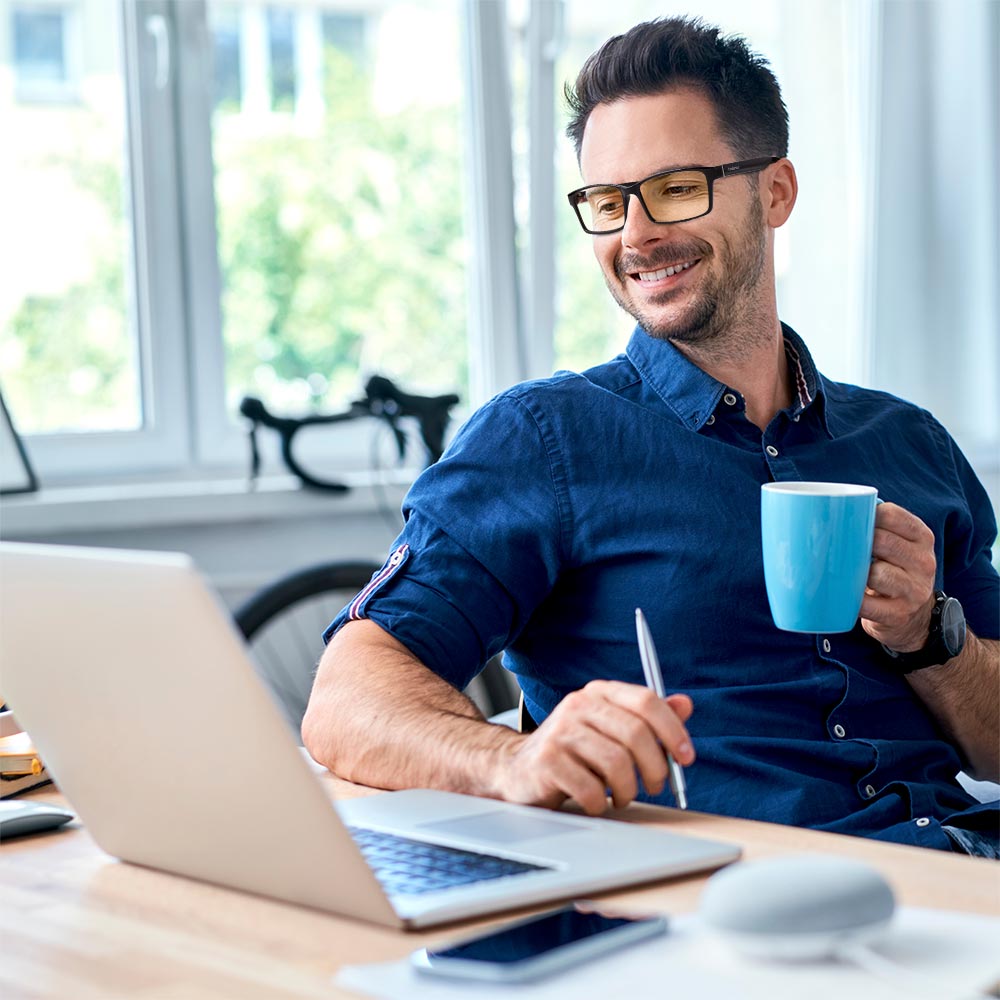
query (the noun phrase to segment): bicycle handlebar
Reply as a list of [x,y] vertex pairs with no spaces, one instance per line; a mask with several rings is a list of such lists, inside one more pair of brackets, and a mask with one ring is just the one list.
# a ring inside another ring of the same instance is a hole
[[306,471],[296,460],[292,450],[293,437],[302,427],[341,422],[371,416],[384,420],[393,432],[401,459],[405,454],[406,436],[397,423],[400,417],[414,417],[418,422],[421,437],[428,453],[428,466],[437,461],[443,453],[445,433],[449,422],[451,408],[459,402],[459,396],[455,394],[427,397],[403,392],[388,377],[371,376],[365,386],[365,398],[353,401],[345,412],[326,414],[312,414],[295,418],[277,416],[271,413],[260,399],[250,396],[244,397],[239,408],[241,414],[250,420],[251,480],[255,479],[259,471],[260,459],[256,439],[257,426],[262,425],[275,430],[280,436],[282,458],[290,470],[307,486],[327,491],[346,492],[349,488],[346,484],[318,478]]

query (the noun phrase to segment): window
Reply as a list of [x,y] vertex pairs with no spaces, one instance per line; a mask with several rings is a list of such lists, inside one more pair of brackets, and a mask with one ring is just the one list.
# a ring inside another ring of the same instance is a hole
[[[119,475],[192,475],[243,468],[246,448],[236,408],[242,394],[257,394],[279,411],[342,407],[375,370],[426,393],[458,390],[470,404],[517,379],[597,363],[622,349],[633,322],[616,308],[562,194],[579,184],[573,152],[563,134],[562,84],[604,39],[650,15],[643,0],[469,3],[459,0],[15,0],[4,7],[0,46],[0,107],[6,142],[0,258],[0,383],[44,485]],[[996,270],[996,243],[985,204],[996,195],[990,150],[996,147],[995,70],[995,31],[961,32],[942,2],[886,8],[837,0],[704,1],[700,15],[746,35],[775,65],[792,116],[792,156],[801,177],[799,204],[777,241],[779,310],[806,338],[826,374],[906,392],[975,442],[974,462],[996,447],[998,419],[980,417],[977,400],[995,400],[995,299],[985,278],[968,320],[949,332],[951,378],[934,379],[936,336],[926,321],[916,340],[894,305],[908,296],[901,218],[910,220],[912,242],[945,247],[957,205],[980,219],[974,255],[950,254],[956,278]],[[938,77],[980,66],[980,82],[918,90],[922,53],[947,41]],[[912,164],[927,161],[943,179],[937,210],[915,214],[912,205],[936,203],[910,191]],[[970,182],[956,200],[947,185],[949,149],[972,136]],[[335,449],[340,468],[369,464],[356,427]],[[929,279],[921,290],[935,302],[910,308],[907,317],[952,316]],[[970,0],[969,17],[988,26],[988,0]],[[914,44],[892,49],[900,18]],[[925,145],[911,151],[897,135],[916,131]],[[914,130],[932,104],[938,126]],[[941,127],[958,132],[938,149]],[[972,371],[977,389],[961,393]]]
[[19,81],[25,83],[40,80],[65,82],[68,75],[65,48],[65,12],[58,10],[54,11],[14,9],[13,14],[13,37],[15,70]]
[[27,4],[21,3],[13,6],[10,13],[11,58],[17,97],[22,101],[71,100],[76,84],[76,40],[74,11],[72,7],[47,3]]
[[[343,406],[358,394],[365,375],[378,370],[421,392],[466,391],[468,372],[463,157],[461,126],[462,61],[459,6],[446,0],[418,5],[367,2],[362,11],[333,1],[264,7],[249,3],[127,3],[110,22],[106,0],[81,0],[79,14],[87,48],[80,102],[0,107],[12,124],[14,170],[0,243],[6,279],[0,286],[0,382],[45,484],[117,474],[142,475],[170,469],[190,475],[205,467],[244,469],[246,445],[237,407],[242,394],[259,394],[278,411]],[[369,442],[354,429],[335,447],[341,467],[369,465]],[[441,53],[428,72],[424,53],[436,45]],[[14,63],[13,41],[2,61]]]
[[294,109],[296,89],[295,13],[293,9],[272,7],[267,9],[267,27],[270,74],[271,109],[288,111]]
[[240,109],[242,98],[242,65],[239,10],[215,4],[210,12],[210,22],[213,41],[214,97],[214,107],[223,109],[231,113]]
[[338,12],[334,13],[324,12],[321,21],[324,46],[328,49],[333,49],[349,57],[360,66],[364,59],[366,47],[365,18],[358,14]]
[[[465,390],[467,380],[466,247],[464,223],[460,45],[456,10],[450,3],[425,3],[416,8],[395,4],[368,16],[323,13],[300,6],[267,9],[273,110],[295,111],[295,115],[232,114],[232,105],[217,103],[211,122],[227,411],[233,413],[244,393],[259,395],[280,411],[339,406],[359,390],[360,374],[378,371],[429,391]],[[426,53],[437,46],[434,72],[427,69]],[[220,24],[212,4],[211,22]]]
[[[0,240],[4,279],[0,286],[0,323],[5,333],[0,350],[0,366],[5,394],[24,434],[124,431],[138,428],[142,421],[139,360],[129,285],[133,247],[130,228],[129,180],[126,156],[126,115],[120,34],[114,19],[89,51],[85,75],[92,84],[82,99],[39,104],[16,101],[3,110],[8,177],[5,182],[7,197]],[[20,83],[67,83],[66,9],[16,7],[13,11],[12,57]]]
[[[0,253],[6,281],[0,287],[0,384],[44,485],[121,473],[140,475],[181,467],[188,457],[188,412],[183,276],[179,264],[178,188],[170,81],[170,25],[157,4],[124,4],[112,18],[104,0],[81,0],[74,11],[79,37],[90,40],[80,60],[80,98],[36,104],[14,102],[0,110],[9,126],[12,178],[5,186],[4,227],[0,232]],[[10,64],[11,52],[2,52],[3,64]]]

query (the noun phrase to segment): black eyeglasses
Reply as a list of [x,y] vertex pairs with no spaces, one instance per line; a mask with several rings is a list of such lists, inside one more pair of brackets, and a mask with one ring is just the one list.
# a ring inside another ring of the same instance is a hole
[[776,155],[710,167],[694,166],[675,169],[655,174],[642,180],[621,185],[609,184],[589,185],[569,193],[568,200],[575,211],[582,227],[589,234],[603,235],[621,231],[625,225],[629,195],[635,195],[651,221],[661,224],[684,222],[707,215],[713,208],[713,181],[728,176],[758,172],[782,158]]

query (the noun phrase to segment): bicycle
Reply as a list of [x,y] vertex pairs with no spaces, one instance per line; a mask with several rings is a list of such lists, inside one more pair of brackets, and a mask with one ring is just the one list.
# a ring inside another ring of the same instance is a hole
[[249,436],[251,462],[250,467],[250,483],[258,478],[260,467],[260,454],[257,442],[257,429],[262,425],[275,431],[280,436],[281,456],[287,467],[306,487],[330,492],[343,493],[351,489],[347,484],[325,479],[308,472],[296,458],[293,449],[294,437],[304,428],[343,422],[365,417],[375,417],[388,425],[394,437],[401,461],[406,455],[407,437],[399,422],[403,418],[416,418],[427,455],[427,466],[438,461],[443,453],[445,436],[450,419],[450,411],[459,401],[459,396],[453,393],[430,397],[407,393],[386,377],[377,375],[366,381],[364,398],[351,402],[347,410],[338,413],[312,414],[301,417],[280,417],[270,412],[259,398],[245,395],[239,406],[240,413],[250,421]]
[[[299,729],[312,685],[312,676],[318,654],[318,637],[340,609],[382,568],[377,562],[330,560],[287,573],[255,593],[236,610],[233,619],[246,640],[258,669],[272,690],[292,728]],[[405,456],[407,440],[399,421],[407,417],[417,419],[429,466],[441,458],[451,410],[460,398],[454,394],[429,397],[405,393],[386,377],[374,376],[366,382],[364,399],[353,401],[345,412],[292,418],[275,416],[255,397],[244,397],[239,411],[250,420],[251,480],[257,477],[261,463],[255,435],[260,425],[276,431],[281,439],[281,453],[286,466],[309,488],[344,494],[349,486],[310,474],[296,459],[293,449],[294,436],[304,427],[342,422],[370,415],[384,421],[391,428],[401,460]],[[513,683],[497,660],[491,661],[470,687],[470,692],[488,715],[516,705]],[[295,665],[288,664],[294,651]]]

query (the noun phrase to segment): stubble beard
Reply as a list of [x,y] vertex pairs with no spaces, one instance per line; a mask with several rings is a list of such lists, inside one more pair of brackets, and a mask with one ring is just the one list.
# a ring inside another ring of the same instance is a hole
[[751,347],[746,338],[754,336],[753,324],[747,321],[753,313],[757,302],[756,292],[767,261],[766,238],[762,207],[758,198],[753,198],[745,224],[740,228],[736,243],[721,248],[718,256],[722,266],[721,275],[708,275],[687,308],[680,314],[668,319],[654,311],[654,307],[667,305],[674,299],[690,293],[685,290],[671,290],[639,303],[627,297],[624,292],[630,273],[640,270],[654,270],[676,260],[700,258],[699,267],[713,255],[712,247],[703,241],[694,239],[668,244],[646,259],[632,255],[619,258],[615,265],[615,279],[605,273],[606,282],[613,297],[651,336],[690,346],[697,351],[719,355],[743,354]]

